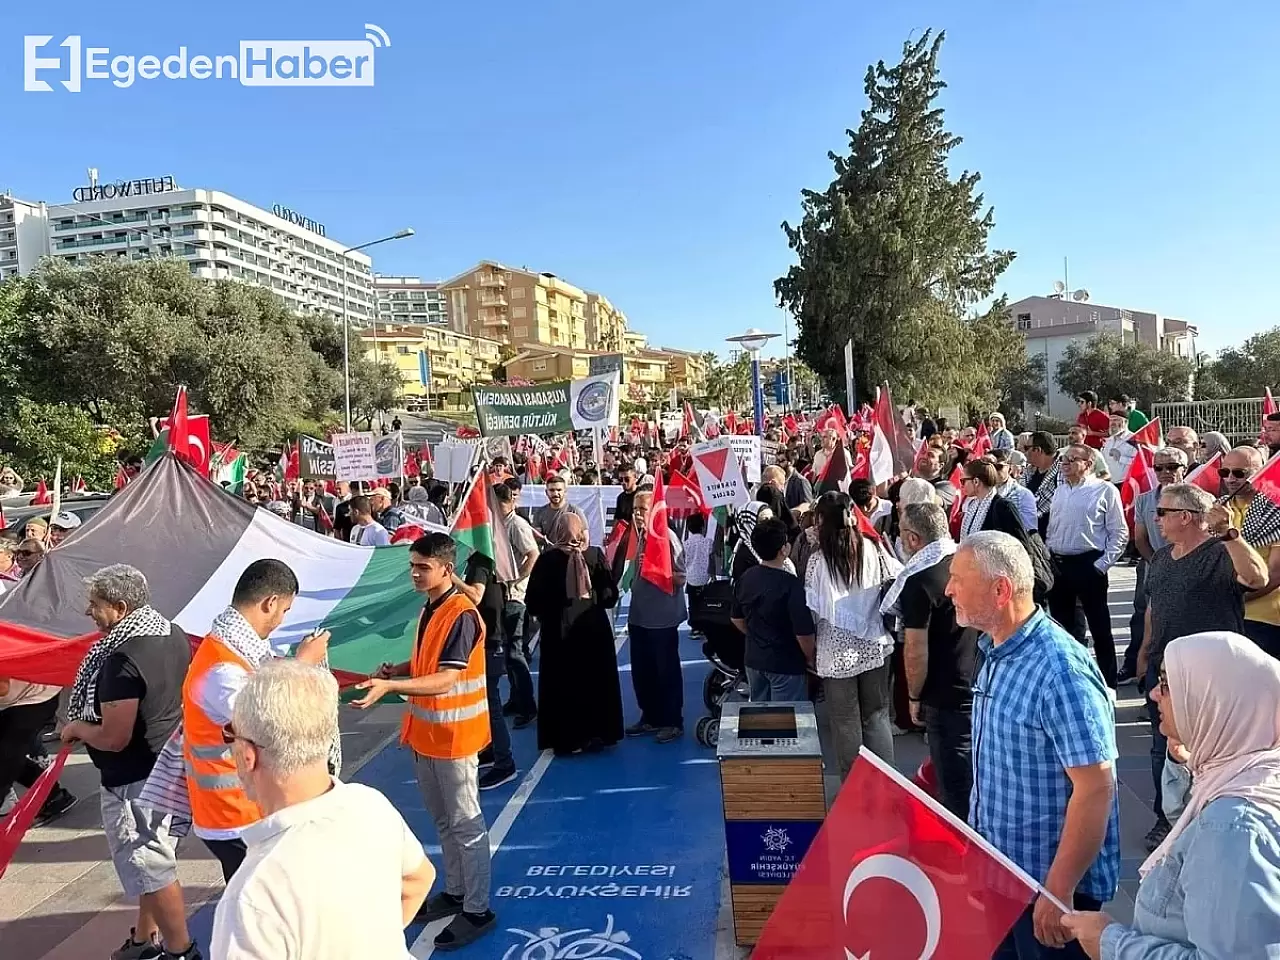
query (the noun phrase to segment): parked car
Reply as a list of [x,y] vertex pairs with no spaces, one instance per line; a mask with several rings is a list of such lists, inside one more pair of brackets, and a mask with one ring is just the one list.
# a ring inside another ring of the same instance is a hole
[[[48,519],[51,509],[49,505],[30,506],[31,497],[25,496],[1,502],[5,524],[5,534],[20,539],[24,536],[26,524],[34,518]],[[74,495],[63,500],[60,509],[75,515],[84,523],[105,505],[110,498],[110,494],[91,493]],[[14,499],[24,505],[12,506]]]

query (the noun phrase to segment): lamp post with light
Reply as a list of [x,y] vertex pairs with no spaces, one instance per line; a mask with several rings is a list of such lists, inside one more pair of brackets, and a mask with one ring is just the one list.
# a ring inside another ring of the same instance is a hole
[[[343,352],[345,403],[345,430],[350,433],[352,427],[351,404],[351,392],[349,330],[347,284],[347,265],[344,258],[342,264],[342,304]],[[389,236],[344,249],[339,256],[344,257],[350,253],[362,250],[383,243],[413,236],[415,232],[413,228],[406,227]],[[374,338],[376,343],[377,304],[375,293],[373,307]],[[377,358],[375,347],[375,363]]]
[[753,396],[753,408],[756,434],[760,436],[764,435],[764,400],[759,361],[759,351],[773,338],[779,335],[775,333],[765,333],[756,328],[749,328],[745,333],[737,336],[726,338],[726,342],[735,343],[748,352],[751,358],[751,365]]

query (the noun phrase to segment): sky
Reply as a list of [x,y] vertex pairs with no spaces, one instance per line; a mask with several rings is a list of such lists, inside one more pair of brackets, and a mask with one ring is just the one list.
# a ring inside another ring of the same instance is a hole
[[[268,208],[278,202],[327,225],[328,236],[354,245],[412,226],[416,236],[373,249],[375,271],[444,280],[483,258],[552,273],[608,297],[654,345],[724,352],[724,339],[749,327],[785,332],[771,285],[794,261],[779,224],[799,219],[802,188],[824,189],[833,177],[827,151],[843,152],[865,102],[863,79],[869,62],[898,60],[903,42],[929,28],[947,31],[941,61],[947,126],[965,140],[952,156],[955,169],[977,169],[996,221],[991,244],[1018,252],[997,288],[1012,298],[1048,293],[1062,276],[1098,303],[1159,312],[1197,324],[1202,349],[1219,349],[1280,323],[1273,289],[1280,257],[1280,194],[1276,189],[1279,4],[1266,3],[968,1],[889,3],[854,0],[661,0],[629,5],[573,0],[382,2],[63,3],[3,5],[0,20],[0,188],[24,199],[65,203],[95,165],[104,181],[171,175],[183,186],[221,190]],[[67,34],[116,54],[233,53],[249,39],[360,39],[368,22],[382,28],[392,43],[377,52],[373,87],[262,88],[229,81],[149,79],[124,90],[98,80],[77,93],[23,91],[23,36],[54,35],[39,54],[53,57]]]

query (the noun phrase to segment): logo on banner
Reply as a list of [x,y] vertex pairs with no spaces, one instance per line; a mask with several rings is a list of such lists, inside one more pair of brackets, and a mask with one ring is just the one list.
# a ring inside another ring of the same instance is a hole
[[769,827],[762,836],[762,842],[766,850],[771,852],[782,853],[790,846],[792,842],[785,828]]
[[552,960],[556,958],[625,958],[629,960],[643,960],[641,953],[626,945],[631,941],[630,934],[622,930],[614,930],[614,916],[607,915],[603,931],[593,931],[588,927],[564,930],[554,927],[542,927],[533,932],[518,928],[510,928],[507,932],[525,938],[526,943],[511,945],[503,955],[503,960]]
[[597,423],[607,420],[612,404],[612,387],[607,381],[596,381],[585,386],[578,395],[576,406],[578,416],[583,420]]
[[725,468],[730,452],[730,448],[724,448],[698,454],[696,459],[712,473],[716,479],[721,480],[725,479]]

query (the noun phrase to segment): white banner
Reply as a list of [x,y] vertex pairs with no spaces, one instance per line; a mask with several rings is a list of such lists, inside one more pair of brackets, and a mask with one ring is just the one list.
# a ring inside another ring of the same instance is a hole
[[377,460],[375,453],[376,438],[372,432],[352,432],[350,433],[334,433],[332,440],[336,479],[340,481],[371,480],[378,476]]
[[741,465],[746,469],[746,481],[752,484],[761,482],[761,437],[757,435],[734,435],[729,438],[731,446]]
[[435,479],[451,483],[464,483],[470,479],[472,466],[479,455],[480,445],[477,440],[457,439],[446,435],[433,451],[433,466]]
[[[704,495],[706,506],[713,509],[720,506],[738,506],[749,501],[750,496],[740,463],[734,453],[731,439],[743,439],[722,436],[717,439],[693,445],[690,449],[698,480]],[[758,453],[756,463],[757,478],[759,474]]]
[[[622,491],[622,486],[585,486],[571,485],[567,487],[567,501],[581,510],[587,518],[591,545],[603,546],[607,532],[612,526],[617,497]],[[546,486],[538,485],[525,485],[521,489],[518,507],[535,509],[547,504]]]

